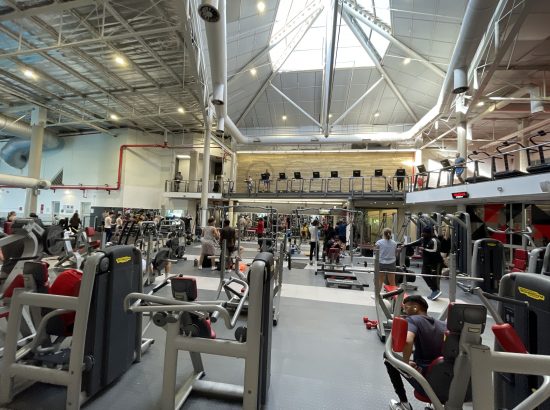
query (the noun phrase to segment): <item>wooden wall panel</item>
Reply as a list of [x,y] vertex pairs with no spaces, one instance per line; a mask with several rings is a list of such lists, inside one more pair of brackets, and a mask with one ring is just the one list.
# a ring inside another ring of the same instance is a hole
[[393,176],[397,168],[407,168],[407,174],[411,174],[413,168],[404,164],[414,162],[414,152],[367,152],[363,151],[356,153],[349,153],[345,152],[337,153],[288,153],[280,154],[276,153],[264,154],[238,154],[237,181],[237,192],[246,192],[245,180],[249,175],[256,181],[260,178],[260,174],[268,170],[272,179],[277,178],[280,172],[285,172],[288,178],[292,178],[295,171],[301,172],[303,178],[312,178],[312,171],[320,171],[322,177],[330,177],[330,171],[338,171],[340,177],[351,177],[353,170],[361,170],[361,176],[373,176],[375,169],[384,169],[384,175]]

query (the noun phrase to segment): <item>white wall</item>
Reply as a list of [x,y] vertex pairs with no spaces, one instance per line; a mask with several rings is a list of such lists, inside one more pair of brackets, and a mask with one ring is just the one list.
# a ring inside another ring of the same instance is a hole
[[[130,148],[125,150],[124,157],[121,190],[112,192],[88,190],[41,190],[38,200],[38,209],[43,205],[43,215],[47,217],[51,212],[51,201],[60,201],[61,205],[73,205],[75,210],[80,210],[80,202],[91,202],[91,206],[101,206],[151,208],[160,208],[163,200],[164,180],[170,178],[173,166],[172,151],[161,149]],[[63,168],[63,185],[116,185],[120,145],[148,143],[159,144],[163,142],[163,138],[143,134],[139,131],[123,130],[117,138],[98,134],[63,138],[64,146],[61,150],[44,151],[40,176],[50,179]],[[0,191],[0,215],[5,215],[8,211],[22,209],[25,201],[25,190],[21,189],[5,188]],[[27,169],[19,170],[11,167],[0,159],[0,173],[16,175],[27,175]]]

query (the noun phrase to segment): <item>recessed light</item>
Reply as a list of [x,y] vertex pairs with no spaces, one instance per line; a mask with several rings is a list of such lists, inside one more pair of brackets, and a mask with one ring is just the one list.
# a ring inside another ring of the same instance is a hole
[[183,107],[179,107],[177,110],[179,113],[184,114],[185,112],[184,108]]
[[287,120],[287,116],[285,115],[283,115],[282,118],[283,121],[286,121]]
[[266,4],[262,1],[261,1],[257,3],[257,8],[260,13],[263,13],[264,12],[266,8]]
[[121,66],[125,66],[127,63],[127,62],[122,56],[118,55],[114,58],[115,63]]
[[36,78],[36,76],[34,72],[30,69],[25,69],[23,72],[24,75],[29,78],[34,79]]
[[113,114],[110,115],[110,119],[116,121],[120,118],[119,117],[118,115],[113,113]]
[[406,65],[408,65],[411,61],[411,59],[410,58],[406,58],[403,60],[403,64]]
[[250,73],[252,76],[256,76],[257,72],[258,71],[254,68],[253,67],[250,71]]
[[484,106],[485,102],[484,104],[484,101],[479,101],[476,105],[478,106],[476,107],[480,107]]
[[374,113],[374,117],[379,117],[380,115],[380,114],[378,111]]
[[190,155],[180,154],[179,154],[175,156],[179,159],[190,159]]
[[329,118],[332,118],[332,114],[329,114]]

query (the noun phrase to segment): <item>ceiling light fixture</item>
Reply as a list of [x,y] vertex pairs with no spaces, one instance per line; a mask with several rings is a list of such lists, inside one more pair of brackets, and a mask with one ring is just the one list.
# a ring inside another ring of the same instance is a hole
[[128,63],[127,62],[122,56],[118,55],[116,56],[115,56],[114,60],[117,65],[124,66]]
[[179,107],[177,110],[179,113],[184,114],[185,112],[184,108],[183,107]]
[[179,159],[190,159],[190,155],[183,154],[179,154],[175,156]]
[[252,76],[256,76],[257,72],[258,71],[254,68],[253,67],[250,71],[250,73]]
[[332,118],[332,114],[329,114],[329,118]]
[[262,1],[261,1],[257,3],[257,8],[260,13],[263,13],[264,12],[266,8],[266,4]]
[[113,113],[113,114],[110,115],[110,119],[115,121],[119,120],[119,116],[118,115]]
[[479,101],[476,105],[477,107],[481,107],[484,106],[485,102],[484,104],[484,101]]
[[283,115],[282,118],[283,121],[286,121],[287,120],[287,116],[285,115]]
[[35,73],[30,69],[24,69],[23,74],[27,77],[33,79],[37,78],[36,77]]
[[379,113],[378,111],[374,113],[374,117],[379,117],[380,115],[380,111]]
[[404,65],[408,65],[411,61],[411,59],[407,57],[407,58],[404,59],[403,62]]

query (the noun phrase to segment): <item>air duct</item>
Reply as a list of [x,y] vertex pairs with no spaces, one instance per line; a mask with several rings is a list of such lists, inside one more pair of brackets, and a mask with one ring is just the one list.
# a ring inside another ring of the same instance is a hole
[[[32,128],[29,124],[0,114],[0,135],[10,136],[15,138],[5,144],[0,153],[0,157],[9,165],[20,170],[25,167],[27,163],[30,148],[32,133]],[[62,145],[62,140],[52,133],[46,130],[44,134],[44,141],[43,150],[59,149]]]
[[207,1],[203,1],[199,7],[199,14],[205,22],[206,33],[210,65],[210,69],[213,92],[211,101],[215,108],[216,117],[218,120],[217,132],[224,132],[224,119],[227,115],[227,56],[226,13],[226,1],[222,0],[214,1],[211,0]]
[[469,89],[466,70],[463,68],[456,68],[453,73],[454,77],[454,86],[452,92],[455,94],[461,94],[465,92]]
[[216,22],[220,20],[220,14],[219,9],[218,0],[203,0],[200,5],[198,10],[200,17],[204,20],[208,22]]
[[52,183],[48,180],[39,179],[21,176],[10,175],[4,174],[0,174],[0,185],[5,186],[15,187],[22,188],[28,188],[49,189]]

